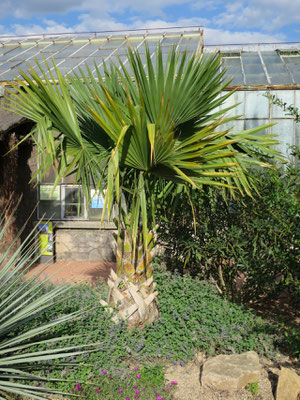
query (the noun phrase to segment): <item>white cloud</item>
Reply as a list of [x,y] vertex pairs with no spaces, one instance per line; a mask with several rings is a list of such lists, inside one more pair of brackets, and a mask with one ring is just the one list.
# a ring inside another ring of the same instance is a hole
[[293,23],[300,23],[300,15],[299,11],[300,5],[300,0],[296,0],[292,1],[288,0],[254,0],[250,1],[242,1],[241,6],[236,9],[228,6],[225,12],[221,13],[215,17],[214,22],[220,27],[228,26],[233,27],[240,27],[252,29],[256,28],[263,31],[275,31]]
[[216,29],[212,29],[208,28],[204,30],[204,45],[221,44],[219,45],[226,44],[230,44],[263,43],[269,43],[283,41],[284,39],[283,35],[277,35],[265,34],[258,32],[243,32],[235,31],[237,32],[232,32],[228,30]]
[[1,10],[2,17],[8,15],[12,15],[17,18],[28,18],[35,15],[46,15],[50,13],[62,14],[76,10],[84,13],[88,12],[92,14],[96,12],[104,18],[109,14],[119,13],[123,13],[127,10],[137,13],[149,15],[163,15],[163,9],[168,6],[173,6],[186,4],[194,2],[191,0],[146,0],[142,1],[138,0],[115,0],[111,1],[103,0],[22,0],[11,0],[4,5]]
[[28,25],[14,24],[11,27],[12,30],[14,35],[28,35],[32,34],[51,33],[72,32],[73,32],[73,29],[64,25],[60,24],[58,24],[54,21],[50,20],[43,20],[43,25],[33,24]]

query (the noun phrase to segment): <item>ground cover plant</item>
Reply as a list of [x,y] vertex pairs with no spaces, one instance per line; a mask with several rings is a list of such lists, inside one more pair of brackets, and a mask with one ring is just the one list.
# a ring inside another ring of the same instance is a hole
[[[50,310],[43,318],[31,323],[40,324],[52,319],[57,313],[66,313],[85,308],[89,310],[79,319],[54,329],[55,334],[77,334],[78,338],[69,342],[79,344],[83,342],[82,335],[90,342],[100,343],[99,351],[79,356],[79,365],[76,370],[65,367],[63,374],[68,382],[55,382],[55,387],[65,391],[74,390],[76,381],[86,392],[101,389],[100,384],[108,390],[110,384],[115,394],[117,388],[131,391],[133,387],[126,385],[120,386],[122,378],[118,374],[135,378],[133,366],[138,367],[144,375],[153,377],[155,368],[170,363],[184,365],[195,356],[195,351],[202,350],[209,354],[240,352],[254,350],[271,358],[276,357],[279,337],[277,329],[248,311],[244,307],[223,299],[212,284],[187,275],[172,274],[156,265],[155,277],[159,290],[159,303],[160,317],[156,324],[147,326],[144,330],[133,329],[128,332],[125,321],[117,323],[112,322],[110,316],[99,303],[99,297],[105,294],[106,286],[102,284],[94,287],[82,284],[71,287],[72,299],[67,299]],[[47,374],[54,378],[59,376],[54,363]],[[159,389],[156,393],[162,394],[163,389],[170,394],[168,389],[161,384],[159,378],[156,384]],[[147,363],[154,369],[147,373],[144,367]],[[109,371],[103,382],[102,370]],[[92,378],[98,387],[91,386]],[[149,393],[151,385],[146,385]],[[114,378],[110,383],[109,376]],[[71,357],[67,362],[72,362]]]
[[147,365],[143,367],[134,367],[130,372],[120,368],[114,370],[101,370],[96,374],[87,382],[81,383],[77,382],[71,387],[70,392],[74,393],[93,400],[99,399],[112,400],[119,399],[146,400],[150,399],[161,400],[165,400],[172,399],[177,385],[177,381],[172,381],[166,384],[162,366],[155,366]]

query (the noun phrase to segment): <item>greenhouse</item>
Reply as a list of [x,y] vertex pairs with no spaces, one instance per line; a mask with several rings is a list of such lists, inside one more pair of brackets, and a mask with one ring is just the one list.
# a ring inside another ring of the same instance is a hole
[[[37,60],[42,67],[53,60],[63,74],[73,74],[87,68],[96,76],[96,65],[102,74],[106,65],[121,62],[128,66],[127,50],[128,46],[140,52],[142,61],[145,60],[145,46],[147,45],[155,64],[155,49],[160,45],[166,61],[170,47],[175,47],[178,52],[201,53],[220,52],[224,62],[222,68],[226,68],[226,78],[232,80],[225,90],[236,90],[223,106],[225,108],[235,104],[239,104],[229,112],[239,118],[227,125],[237,131],[271,123],[276,123],[267,130],[279,135],[281,153],[286,153],[289,145],[300,145],[300,124],[296,124],[292,115],[273,103],[266,94],[274,95],[288,105],[300,106],[300,43],[292,43],[205,45],[205,34],[201,29],[189,30],[183,28],[175,30],[148,30],[121,32],[89,33],[26,36],[22,37],[0,37],[0,92],[2,96],[17,76],[20,79],[19,70],[28,71],[28,63],[38,72]],[[6,158],[1,157],[0,196],[16,193],[24,193],[24,216],[39,201],[36,218],[49,217],[55,222],[56,236],[56,255],[58,259],[84,259],[88,253],[91,260],[110,259],[113,255],[112,248],[106,244],[111,241],[112,224],[108,222],[100,233],[98,221],[102,211],[101,200],[91,203],[89,211],[84,207],[85,199],[71,176],[64,178],[51,198],[50,195],[56,174],[54,169],[44,176],[40,185],[36,188],[33,183],[27,184],[38,167],[37,154],[32,142],[25,142],[17,148],[17,163],[12,158],[12,153]],[[32,129],[32,123],[1,109],[0,142],[2,156]],[[7,183],[6,176],[15,174],[18,178]],[[77,203],[81,197],[81,206]],[[94,235],[97,229],[98,238]],[[49,73],[47,78],[52,79]]]

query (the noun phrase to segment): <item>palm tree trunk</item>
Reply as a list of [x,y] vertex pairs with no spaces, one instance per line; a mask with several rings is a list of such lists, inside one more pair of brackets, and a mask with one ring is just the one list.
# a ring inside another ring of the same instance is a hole
[[109,291],[107,301],[101,300],[101,304],[105,306],[109,306],[109,311],[113,312],[113,307],[118,307],[118,312],[112,319],[116,322],[120,320],[127,320],[129,329],[137,327],[143,328],[145,324],[149,324],[155,322],[159,317],[157,302],[158,291],[155,291],[156,283],[153,282],[152,269],[152,263],[153,235],[149,233],[149,240],[146,252],[142,243],[134,247],[128,230],[123,230],[120,234],[115,236],[117,244],[116,260],[117,262],[117,274],[112,269],[108,281]]

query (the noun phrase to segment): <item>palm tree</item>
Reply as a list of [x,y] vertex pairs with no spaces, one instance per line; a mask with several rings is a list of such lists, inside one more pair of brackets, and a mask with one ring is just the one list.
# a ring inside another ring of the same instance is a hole
[[[113,217],[113,209],[117,224],[117,275],[112,271],[108,283],[110,288],[108,304],[113,306],[120,302],[118,317],[127,318],[131,325],[140,325],[154,320],[158,316],[152,272],[151,253],[154,245],[153,234],[156,204],[170,191],[190,187],[198,189],[203,185],[216,185],[234,195],[236,190],[248,195],[255,189],[255,182],[249,171],[254,166],[270,167],[266,159],[277,153],[268,146],[277,144],[272,135],[257,134],[267,126],[232,133],[221,125],[234,119],[225,116],[230,108],[218,109],[233,92],[223,93],[223,89],[230,83],[224,79],[224,71],[220,72],[222,61],[219,54],[194,54],[189,57],[187,52],[179,54],[171,48],[166,61],[159,46],[156,52],[156,66],[153,66],[149,49],[145,47],[146,64],[145,69],[139,52],[128,49],[129,69],[121,62],[105,66],[103,75],[97,68],[95,77],[89,69],[64,78],[53,62],[53,68],[46,64],[45,70],[38,64],[42,78],[30,67],[30,74],[21,71],[22,80],[18,78],[6,107],[36,122],[35,139],[43,160],[36,175],[40,179],[50,166],[58,162],[58,171],[54,185],[58,184],[62,177],[73,172],[86,197],[90,200],[90,189],[95,188],[105,194],[104,208],[108,219]],[[54,68],[56,77],[51,74]]]

